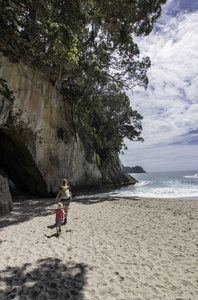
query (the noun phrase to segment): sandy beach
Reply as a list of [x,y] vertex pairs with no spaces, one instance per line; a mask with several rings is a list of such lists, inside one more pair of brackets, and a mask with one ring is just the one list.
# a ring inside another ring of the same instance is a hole
[[55,216],[50,214],[55,208],[54,199],[40,199],[18,200],[14,202],[14,208],[11,213],[0,218],[0,300],[18,299],[22,300],[35,299],[42,299],[110,300],[194,300],[198,299],[198,200],[172,199],[128,198],[112,197],[85,198],[74,199],[70,206],[68,222],[62,229],[61,235],[57,239],[54,224]]

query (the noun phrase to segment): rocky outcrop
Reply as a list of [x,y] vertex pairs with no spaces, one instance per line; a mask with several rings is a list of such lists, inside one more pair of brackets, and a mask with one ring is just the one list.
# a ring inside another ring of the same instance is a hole
[[134,184],[138,181],[132,177],[124,171],[123,173],[123,167],[117,153],[115,153],[114,156],[114,158],[110,166],[108,166],[106,170],[103,173],[103,179],[105,183],[108,183],[108,185],[115,185],[130,184]]
[[45,195],[54,194],[57,190],[57,186],[60,185],[62,178],[67,178],[73,187],[88,186],[100,186],[106,181],[117,181],[128,182],[128,178],[126,174],[124,175],[121,168],[119,172],[112,174],[112,169],[107,175],[105,181],[98,167],[95,152],[88,137],[82,137],[77,134],[73,120],[73,114],[72,105],[63,99],[62,95],[57,91],[47,78],[41,73],[26,65],[21,62],[15,63],[11,62],[6,58],[0,55],[0,77],[6,81],[9,89],[14,94],[14,99],[0,95],[0,166],[17,187],[24,192],[35,194],[41,194]]
[[131,167],[127,166],[123,166],[123,171],[127,173],[146,173],[143,169],[143,168],[139,166]]
[[6,178],[5,174],[3,174],[0,170],[0,216],[9,213],[12,209],[13,205],[12,198],[10,192],[8,183],[8,179]]

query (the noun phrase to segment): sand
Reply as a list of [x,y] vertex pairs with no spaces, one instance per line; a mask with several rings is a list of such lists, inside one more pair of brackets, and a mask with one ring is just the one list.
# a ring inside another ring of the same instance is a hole
[[14,208],[11,214],[0,217],[0,300],[19,299],[43,299],[110,300],[161,300],[198,300],[198,200],[172,199],[129,198],[112,197],[99,197],[86,199],[74,199],[70,206],[68,221],[67,225],[63,226],[61,235],[57,239],[54,225],[55,216],[50,213],[55,207],[52,199],[30,199],[25,201],[17,200],[14,204]]

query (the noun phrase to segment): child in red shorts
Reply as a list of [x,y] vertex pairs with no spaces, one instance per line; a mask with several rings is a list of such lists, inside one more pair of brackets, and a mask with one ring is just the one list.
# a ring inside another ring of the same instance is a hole
[[57,209],[56,210],[52,212],[52,214],[56,214],[56,224],[57,236],[59,236],[61,231],[61,227],[63,220],[63,215],[65,215],[65,213],[63,209],[63,206],[61,202],[60,201],[57,205]]

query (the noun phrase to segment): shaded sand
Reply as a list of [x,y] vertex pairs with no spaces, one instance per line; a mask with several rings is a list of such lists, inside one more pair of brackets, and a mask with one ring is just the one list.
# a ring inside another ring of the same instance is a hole
[[194,300],[198,299],[198,200],[159,199],[103,197],[88,199],[77,199],[70,205],[68,225],[62,227],[62,234],[58,239],[55,235],[54,216],[49,213],[54,209],[53,199],[44,200],[40,199],[15,202],[13,212],[0,218],[0,300],[19,299],[45,299],[108,300],[156,300]]

